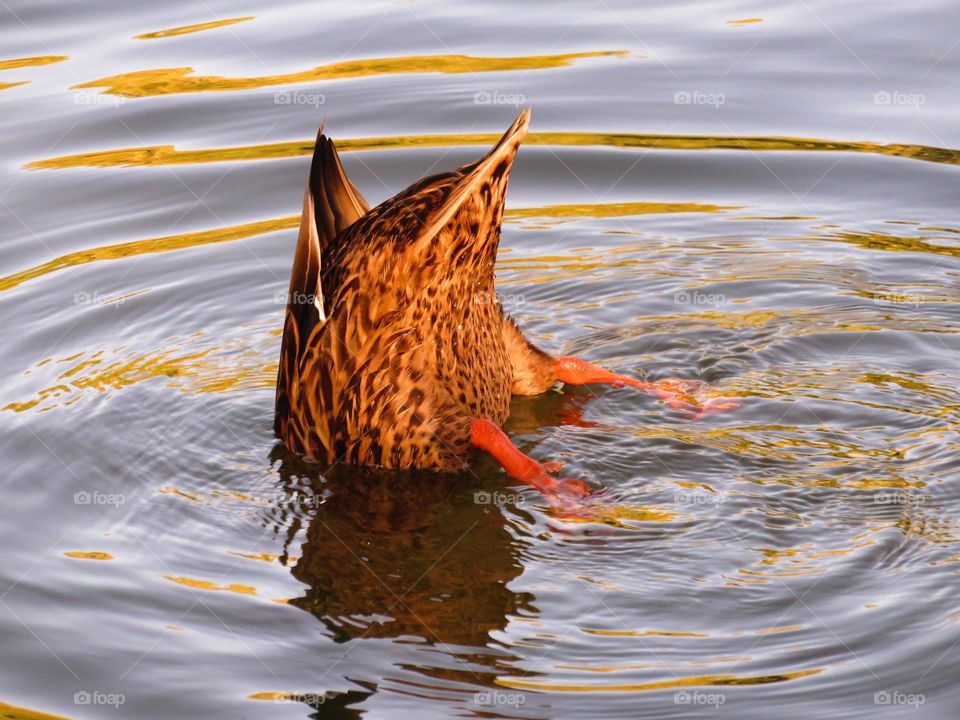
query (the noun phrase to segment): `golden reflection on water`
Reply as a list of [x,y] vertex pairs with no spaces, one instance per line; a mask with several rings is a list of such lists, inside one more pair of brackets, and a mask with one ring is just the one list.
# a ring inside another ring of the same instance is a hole
[[803,625],[795,624],[793,625],[783,626],[771,628],[755,631],[755,634],[764,635],[777,634],[793,632],[803,629]]
[[25,67],[39,66],[57,63],[67,60],[70,57],[65,55],[62,56],[51,55],[47,56],[40,56],[20,58],[5,60],[0,60],[0,70],[4,70]]
[[857,245],[866,249],[894,252],[918,252],[960,257],[960,247],[952,247],[934,244],[923,238],[899,236],[889,234],[842,231],[822,239],[834,239],[838,241]]
[[[215,347],[197,347],[206,338],[200,333],[181,339],[171,347],[143,352],[124,352],[125,347],[109,351],[102,349],[58,359],[58,364],[67,364],[67,368],[59,373],[49,386],[41,389],[29,400],[9,403],[0,410],[17,412],[44,412],[73,405],[89,395],[118,390],[153,379],[166,379],[166,386],[186,393],[230,393],[239,391],[272,388],[275,382],[276,362],[270,349],[280,333],[278,328],[257,331],[254,336],[222,341]],[[213,490],[211,494],[228,496],[232,499],[260,505],[271,502],[232,491]],[[48,358],[34,366],[38,368],[51,362]],[[197,502],[206,502],[201,497],[192,495]],[[161,492],[181,492],[165,489]]]
[[[798,426],[765,424],[743,424],[738,426],[697,428],[693,426],[648,426],[633,429],[634,436],[642,440],[670,438],[692,446],[708,447],[738,456],[774,460],[784,463],[804,461],[810,469],[824,469],[842,466],[856,467],[869,458],[884,458],[895,462],[901,459],[902,452],[895,449],[866,448],[856,437],[846,441],[822,439],[814,440]],[[794,481],[785,474],[779,481],[789,484],[841,487],[845,484],[841,479],[830,477]],[[809,455],[812,446],[822,453],[820,457]],[[785,392],[783,397],[790,397],[789,392]]]
[[172,94],[217,91],[235,91],[290,84],[391,74],[422,73],[472,73],[532,70],[565,67],[575,60],[602,57],[623,57],[630,53],[618,50],[515,57],[480,57],[465,55],[427,55],[342,61],[298,72],[256,77],[193,76],[191,67],[167,68],[128,72],[76,85],[73,89],[90,88],[104,88],[103,93],[133,98]]
[[295,227],[299,222],[299,216],[289,216],[281,218],[255,222],[204,231],[194,232],[109,245],[73,252],[0,279],[0,291],[10,289],[28,280],[68,267],[106,260],[114,260],[139,255],[172,251],[181,249],[237,240]]
[[246,595],[256,595],[256,587],[239,584],[219,584],[212,582],[184,577],[163,575],[164,578],[173,582],[195,589],[214,591],[224,591]]
[[521,690],[536,690],[556,692],[640,692],[704,686],[724,686],[757,685],[789,681],[817,674],[823,671],[822,667],[805,670],[775,674],[756,676],[728,675],[706,675],[643,683],[592,685],[567,684],[505,676],[497,677],[495,681],[498,685]]
[[[534,132],[527,135],[523,144],[553,146],[598,146],[628,148],[650,148],[684,150],[745,150],[755,152],[776,151],[847,152],[874,154],[948,164],[960,164],[960,150],[909,144],[886,144],[863,141],[834,141],[814,138],[665,135],[634,133]],[[311,155],[315,144],[312,140],[193,150],[177,150],[173,145],[125,148],[42,159],[25,164],[26,169],[52,169],[85,166],[110,167],[124,167],[272,159]],[[496,142],[500,135],[492,133],[469,133],[408,136],[392,136],[336,140],[339,152],[420,147],[487,146]]]
[[0,702],[0,717],[4,720],[70,720],[64,716],[50,714],[26,708],[15,706]]
[[573,204],[523,208],[507,209],[504,214],[505,219],[542,218],[572,218],[593,217],[598,218],[667,213],[718,213],[732,209],[738,209],[738,206],[723,206],[707,204],[687,203],[622,202],[617,203]]
[[[603,637],[620,637],[624,638],[653,637],[686,638],[697,639],[710,638],[712,634],[701,632],[654,630],[618,630],[587,628],[581,628],[580,631],[586,634]],[[800,630],[803,625],[793,625],[759,629],[746,632],[738,631],[729,634],[736,636],[747,634],[765,635],[785,633]]]
[[[5,70],[46,65],[61,62],[68,59],[69,56],[40,56],[20,58],[4,60],[0,60],[0,71]],[[30,80],[21,80],[23,81],[4,82],[0,82],[0,91],[29,84]]]
[[286,702],[295,701],[311,694],[309,693],[299,693],[279,691],[266,691],[264,692],[256,692],[248,695],[248,699],[259,700],[266,700],[278,702]]
[[565,523],[572,524],[600,524],[625,529],[634,529],[638,527],[637,523],[667,523],[672,521],[678,516],[665,508],[624,503],[592,506],[588,504],[580,505],[573,513],[560,513],[556,516]]
[[242,17],[221,20],[183,26],[137,35],[133,38],[143,40],[158,39],[187,34],[223,27],[246,21],[255,19],[255,16],[246,16]]
[[[185,371],[186,367],[208,354],[212,350],[206,349],[183,355],[178,355],[171,351],[162,351],[155,354],[145,354],[126,357],[114,362],[107,362],[103,350],[93,352],[90,356],[59,375],[56,384],[40,390],[35,397],[27,401],[10,403],[1,409],[22,412],[45,403],[41,411],[51,409],[59,404],[67,406],[82,399],[84,391],[104,392],[109,389],[117,389],[158,377],[173,378]],[[61,398],[67,398],[61,403],[55,402]]]
[[[664,668],[662,663],[633,663],[618,665],[588,665],[578,663],[574,664],[557,664],[553,667],[562,670],[572,670],[591,673],[613,673],[640,670],[662,671]],[[734,664],[750,661],[753,658],[741,656],[716,656],[712,657],[672,662],[672,667],[692,667],[696,668],[720,665],[728,666]]]
[[[108,560],[113,560],[114,556],[106,552],[94,551],[85,552],[83,551],[68,551],[63,553],[67,558],[82,559],[99,560],[103,561]],[[4,717],[1,714],[0,717]]]
[[628,630],[613,630],[582,628],[581,631],[586,634],[609,637],[648,637],[652,636],[663,637],[698,638],[706,638],[710,635],[706,633],[675,631],[647,630],[646,631]]
[[202,504],[205,502],[198,494],[171,487],[163,487],[158,490],[158,493],[163,494],[170,495],[182,498],[198,504]]
[[[246,559],[255,560],[272,564],[280,561],[281,555],[270,553],[245,553],[237,551],[227,551],[229,555]],[[286,563],[290,565],[294,564],[297,558],[294,556],[286,556]]]

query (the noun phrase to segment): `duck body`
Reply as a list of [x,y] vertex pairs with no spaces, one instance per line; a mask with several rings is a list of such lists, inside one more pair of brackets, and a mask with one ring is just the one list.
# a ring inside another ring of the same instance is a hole
[[531,116],[524,110],[485,157],[456,170],[425,178],[372,209],[346,176],[332,141],[319,133],[307,183],[283,329],[275,406],[274,431],[290,451],[325,465],[340,463],[396,469],[428,468],[462,471],[475,447],[494,456],[511,476],[531,485],[558,502],[587,494],[588,486],[577,480],[552,478],[560,464],[541,464],[516,449],[500,428],[508,417],[511,394],[540,394],[558,383],[628,385],[654,394],[671,406],[695,417],[740,404],[717,396],[701,402],[706,386],[698,381],[668,380],[651,383],[616,374],[574,357],[552,357],[529,342],[512,319],[505,315],[494,291],[494,272],[509,172]]
[[530,345],[502,310],[494,289],[494,270],[510,166],[530,116],[524,112],[485,158],[462,168],[424,179],[370,211],[343,173],[333,145],[323,136],[319,137],[307,189],[285,323],[278,380],[275,430],[289,449],[312,460],[398,468],[462,469],[471,449],[471,420],[483,417],[498,427],[508,418],[517,365],[540,360],[538,393],[556,382],[551,358]]

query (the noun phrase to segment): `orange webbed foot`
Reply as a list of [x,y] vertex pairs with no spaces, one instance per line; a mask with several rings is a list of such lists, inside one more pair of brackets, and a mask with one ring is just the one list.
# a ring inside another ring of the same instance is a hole
[[733,398],[719,396],[714,388],[699,380],[667,379],[654,382],[648,382],[613,373],[575,357],[566,356],[556,359],[555,370],[559,381],[569,384],[578,385],[599,383],[619,387],[629,386],[644,390],[656,396],[670,408],[680,410],[688,417],[698,420],[709,414],[737,408],[742,404]]
[[741,402],[735,398],[720,396],[714,388],[703,381],[678,379],[664,379],[651,384],[650,392],[662,400],[667,407],[679,410],[691,419],[698,420],[709,414],[735,409],[741,406]]
[[544,469],[548,474],[552,475],[556,475],[563,471],[562,470],[564,465],[563,461],[557,461],[553,460],[551,461],[546,461],[542,464]]
[[562,486],[559,492],[544,496],[553,515],[560,519],[583,521],[594,517],[616,500],[605,488],[595,489],[579,480],[567,480],[561,481]]

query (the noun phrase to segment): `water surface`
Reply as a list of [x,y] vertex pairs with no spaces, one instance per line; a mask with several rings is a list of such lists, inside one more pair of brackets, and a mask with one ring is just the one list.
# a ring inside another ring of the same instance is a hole
[[[952,718],[958,714],[960,522],[960,261],[957,7],[941,0],[908,4],[561,2],[537,9],[506,2],[258,3],[98,3],[16,2],[0,6],[0,297],[6,340],[0,347],[4,550],[0,573],[0,714],[14,718],[341,717],[679,718],[684,717]],[[529,104],[533,126],[512,173],[497,278],[504,305],[536,342],[556,354],[577,354],[626,374],[704,379],[743,400],[741,409],[695,423],[628,389],[576,388],[515,400],[507,431],[523,449],[605,489],[616,502],[586,518],[558,517],[484,458],[462,476],[390,476],[343,466],[323,473],[287,454],[272,436],[273,389],[285,292],[312,138],[324,118],[350,176],[370,201],[381,202],[420,177],[473,160]]]

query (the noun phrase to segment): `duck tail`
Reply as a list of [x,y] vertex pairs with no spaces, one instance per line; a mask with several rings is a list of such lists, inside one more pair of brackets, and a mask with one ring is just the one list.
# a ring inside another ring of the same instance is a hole
[[477,163],[477,171],[487,167],[493,167],[505,161],[511,164],[520,144],[527,134],[532,113],[531,108],[526,108],[520,112],[511,125],[505,132],[500,139],[485,157]]
[[[347,177],[334,144],[321,130],[316,143],[310,171],[305,190],[299,235],[295,252],[290,284],[290,310],[291,304],[308,305],[312,303],[293,303],[299,294],[303,296],[314,296],[318,301],[322,301],[319,283],[319,277],[322,255],[340,232],[352,224],[369,210],[369,205]],[[322,316],[322,302],[319,309]]]
[[451,213],[468,197],[475,192],[487,181],[495,184],[504,183],[503,190],[517,151],[528,130],[532,109],[527,108],[520,113],[494,146],[482,159],[461,169],[465,176],[446,203]]
[[[459,213],[466,213],[479,220],[481,228],[478,238],[499,238],[499,229],[501,224],[508,177],[517,151],[521,142],[526,135],[532,111],[528,108],[522,111],[490,151],[480,160],[459,169],[460,176],[454,188],[431,218],[428,226],[420,236],[419,241],[424,246]],[[496,247],[495,243],[492,247],[494,255]]]
[[290,413],[290,384],[297,374],[301,352],[314,328],[326,320],[320,277],[322,257],[339,234],[367,212],[370,206],[346,175],[333,142],[324,133],[320,126],[304,195],[302,214],[289,285],[278,375],[275,411],[275,431],[282,436],[282,427]]

